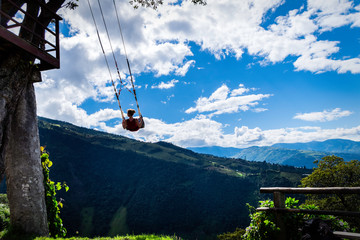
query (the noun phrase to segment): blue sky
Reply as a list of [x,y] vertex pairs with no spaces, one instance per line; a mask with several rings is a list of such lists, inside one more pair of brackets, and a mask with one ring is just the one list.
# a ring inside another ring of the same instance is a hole
[[[89,7],[85,1],[74,11],[64,10],[60,13],[65,20],[62,24],[61,53],[61,69],[42,72],[43,82],[36,85],[38,115],[69,122],[78,125],[150,142],[165,141],[184,147],[196,147],[211,146],[234,147],[263,146],[282,143],[317,141],[338,138],[360,141],[360,1],[336,0],[314,0],[302,1],[262,0],[235,1],[227,0],[209,0],[207,6],[194,6],[188,0],[179,4],[170,4],[178,1],[167,1],[155,11],[151,9],[133,9],[126,1],[116,0],[128,55],[135,81],[140,109],[147,126],[134,134],[121,128],[121,115],[111,85],[109,75],[96,33]],[[122,78],[128,80],[127,67],[112,0],[102,0],[101,3]],[[114,80],[118,81],[110,47],[96,0],[91,3]],[[136,108],[134,97],[125,90],[119,95],[123,109]]]

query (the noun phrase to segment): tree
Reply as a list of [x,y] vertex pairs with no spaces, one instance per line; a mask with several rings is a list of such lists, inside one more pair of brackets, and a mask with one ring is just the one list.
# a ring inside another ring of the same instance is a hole
[[[35,57],[31,54],[18,51],[4,51],[0,44],[0,139],[0,181],[6,174],[7,184],[7,191],[11,215],[10,217],[12,226],[25,232],[40,235],[48,235],[48,229],[44,196],[43,176],[40,160],[40,147],[36,111],[36,103],[33,83],[42,81],[40,70],[34,67]],[[45,32],[44,26],[48,26],[53,17],[46,11],[40,11],[42,5],[46,5],[46,8],[55,13],[62,7],[75,8],[77,0],[73,1],[59,0],[34,0],[30,1],[20,0],[12,0],[17,6],[26,7],[26,14],[22,21],[22,26],[19,33],[19,37],[35,46],[40,47],[42,43],[36,35],[44,36]],[[144,6],[156,9],[158,5],[163,3],[162,0],[135,0],[130,2],[135,7]],[[0,4],[1,10],[13,18],[19,9],[6,1],[2,0]],[[0,27],[7,26],[9,19],[1,18]],[[205,4],[204,0],[191,0],[195,4]],[[26,30],[31,29],[35,34]]]
[[[346,162],[341,158],[333,155],[324,157],[320,161],[316,161],[317,165],[312,174],[306,177],[301,180],[301,187],[360,187],[360,161],[354,160]],[[360,199],[358,195],[332,194],[334,195],[319,195],[313,194],[306,197],[308,198],[307,202],[316,204],[320,209],[333,210],[360,211]],[[356,226],[360,226],[360,222],[358,220],[354,222],[354,219],[344,219]]]

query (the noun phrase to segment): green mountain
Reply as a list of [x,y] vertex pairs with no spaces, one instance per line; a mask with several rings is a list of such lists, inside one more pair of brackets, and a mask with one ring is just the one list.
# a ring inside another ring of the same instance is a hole
[[276,144],[271,147],[275,147],[289,149],[303,150],[314,151],[318,151],[330,153],[341,153],[356,154],[360,154],[360,142],[342,139],[332,139],[320,142],[318,141],[314,141],[306,143],[286,143]]
[[265,161],[271,163],[275,163],[279,164],[286,165],[311,168],[315,166],[313,162],[318,159],[320,159],[326,155],[325,153],[310,151],[298,150],[286,149],[271,147],[250,147],[245,149],[241,149],[234,157],[241,157],[248,160],[253,161],[261,161],[259,162]]
[[311,168],[315,167],[314,161],[319,160],[324,157],[330,155],[335,155],[342,158],[346,161],[353,160],[360,160],[360,154],[353,153],[331,152],[318,151],[304,150],[288,149],[276,147],[249,147],[251,148],[241,149],[238,154],[234,155],[234,157],[243,158],[252,161],[265,161],[270,163],[274,163],[298,167],[302,167]]
[[342,158],[347,161],[357,159],[355,160],[360,160],[360,142],[350,141],[352,140],[335,139],[319,142],[315,141],[306,143],[289,143],[275,144],[269,147],[251,147],[242,149],[232,148],[211,147],[197,148],[189,148],[192,150],[199,153],[205,153],[212,154],[216,156],[235,158],[242,158],[251,161],[256,161],[287,165],[298,167],[302,167],[311,168],[315,167],[314,160],[320,160],[323,156],[334,155]]
[[259,198],[270,197],[259,194],[259,187],[264,186],[297,186],[303,175],[309,173],[309,170],[260,162],[251,162],[240,159],[221,158],[210,155],[200,154],[164,142],[152,143],[141,142],[124,137],[79,127],[63,122],[39,118],[39,130],[41,145],[46,147],[54,164],[51,168],[50,175],[53,181],[64,181],[71,187],[68,192],[59,192],[57,196],[63,199],[64,207],[60,212],[70,236],[109,236],[131,233],[138,234],[142,233],[173,234],[190,239],[210,239],[217,234],[228,231],[233,231],[237,227],[246,227],[249,223],[247,203],[255,205]]

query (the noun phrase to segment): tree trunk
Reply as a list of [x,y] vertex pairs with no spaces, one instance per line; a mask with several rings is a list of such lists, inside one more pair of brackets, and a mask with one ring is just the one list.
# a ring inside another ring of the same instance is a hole
[[0,167],[4,167],[3,162],[5,163],[5,169],[7,184],[7,192],[9,201],[11,225],[18,231],[44,236],[48,235],[48,229],[43,180],[43,176],[40,158],[40,148],[36,110],[36,102],[33,82],[40,79],[40,72],[33,72],[31,64],[27,61],[24,61],[24,56],[13,54],[0,63],[0,149]]
[[[11,225],[15,230],[38,235],[45,236],[49,234],[45,201],[45,195],[43,181],[43,175],[40,158],[40,148],[36,110],[36,103],[33,82],[37,82],[41,81],[41,76],[39,71],[33,71],[33,67],[31,63],[34,63],[35,57],[27,54],[21,53],[12,49],[7,51],[5,50],[0,53],[0,180],[4,179],[4,173],[6,173],[7,186],[7,192],[9,201]],[[40,11],[40,4],[36,1],[15,0],[16,5],[21,6],[27,1],[26,10],[27,14],[24,16],[23,23],[27,28],[35,30],[38,35],[44,36],[44,27],[35,23],[34,19],[38,19],[46,27],[54,16],[47,11]],[[39,39],[33,36],[33,34],[21,27],[19,36],[37,46],[40,44]],[[65,0],[50,0],[46,3],[42,0],[43,3],[47,5],[49,9],[56,13]],[[11,4],[4,1],[2,5],[0,4],[2,10],[11,17],[15,16],[17,9]],[[6,26],[8,22],[5,18],[1,18],[0,25]]]

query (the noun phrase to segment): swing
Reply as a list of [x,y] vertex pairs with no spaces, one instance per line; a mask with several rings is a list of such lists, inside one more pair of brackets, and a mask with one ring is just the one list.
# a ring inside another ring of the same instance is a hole
[[[118,76],[120,81],[120,88],[118,91],[114,82],[106,55],[104,49],[100,36],[93,12],[89,0],[87,0],[94,23],[96,30],[98,38],[105,60],[107,66],[111,81],[114,91],[120,110],[122,117],[123,122],[123,127],[128,130],[133,132],[145,127],[145,124],[142,117],[139,106],[135,89],[134,83],[130,66],[126,50],[125,43],[122,32],[121,26],[116,7],[115,0],[113,0],[114,8],[116,13],[117,21],[120,32],[127,63],[128,68],[132,87],[132,90],[129,89],[122,80],[118,66],[113,49],[111,41],[106,23],[104,17],[101,5],[99,0],[98,1],[99,8],[100,10],[104,25],[107,35],[112,53],[114,62],[116,67]],[[130,120],[135,112],[135,110],[129,109],[128,112],[129,119],[126,119],[125,120],[124,114],[120,102],[120,98],[119,98],[122,88],[125,88],[134,96],[137,106],[139,118],[133,120],[139,121],[135,127],[134,123],[129,124]],[[130,117],[129,110],[132,110],[133,112]]]

